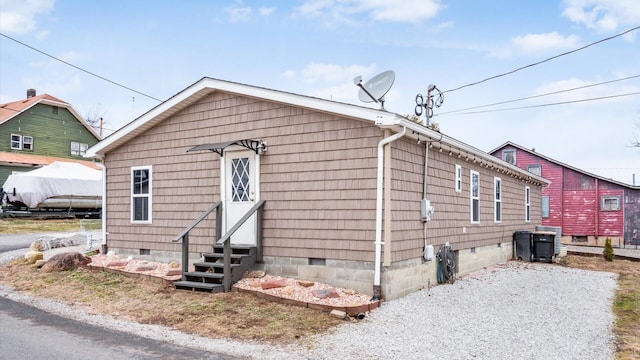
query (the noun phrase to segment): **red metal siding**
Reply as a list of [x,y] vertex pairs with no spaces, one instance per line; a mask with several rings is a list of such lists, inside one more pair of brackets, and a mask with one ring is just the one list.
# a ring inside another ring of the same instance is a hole
[[[598,202],[597,207],[598,211],[597,234],[599,236],[603,236],[620,237],[624,236],[624,203],[624,189],[617,185],[605,181],[599,180],[598,183]],[[602,211],[602,196],[615,196],[619,198],[620,210],[612,211]]]
[[563,213],[564,205],[562,200],[563,196],[563,168],[558,165],[537,156],[531,153],[516,149],[516,166],[526,170],[530,166],[541,166],[541,176],[549,180],[552,184],[542,189],[542,196],[549,196],[549,217],[542,218],[542,225],[549,226],[562,227],[563,223]]
[[[542,190],[542,196],[549,196],[549,217],[541,219],[544,226],[558,226],[562,228],[563,235],[612,237],[623,236],[627,238],[633,238],[633,223],[637,228],[640,221],[640,216],[634,206],[640,202],[640,194],[636,197],[625,195],[625,188],[621,186],[569,169],[540,157],[533,153],[513,146],[508,145],[493,152],[494,156],[501,158],[503,150],[516,150],[516,166],[525,169],[532,165],[541,165],[541,176],[551,181],[551,184]],[[620,196],[622,209],[618,211],[601,211],[601,196]],[[636,236],[640,241],[640,229],[636,229]],[[627,189],[627,193],[634,191]],[[625,215],[627,225],[625,229]]]

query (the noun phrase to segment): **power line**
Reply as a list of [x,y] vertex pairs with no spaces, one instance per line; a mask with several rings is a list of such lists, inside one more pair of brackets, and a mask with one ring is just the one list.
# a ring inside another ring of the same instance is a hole
[[616,82],[627,80],[640,77],[640,75],[635,75],[627,77],[593,84],[573,88],[532,96],[526,97],[494,103],[466,108],[444,112],[434,115],[435,116],[453,113],[470,110],[486,107],[498,105],[531,99],[572,91],[588,88]]
[[551,57],[544,60],[527,65],[508,72],[493,76],[473,83],[468,84],[452,89],[447,90],[442,92],[445,93],[455,91],[468,87],[476,85],[494,79],[508,75],[524,69],[538,65],[560,57],[579,51],[600,43],[619,37],[635,30],[640,29],[640,25],[630,29],[616,35],[593,42],[582,47],[557,55]]
[[477,111],[465,112],[459,112],[447,115],[464,115],[484,113],[497,112],[525,109],[551,106],[568,104],[600,100],[627,96],[640,95],[640,92],[632,92],[634,93],[629,93],[607,96],[592,98],[576,100],[560,102],[543,104],[510,108]]
[[157,98],[141,92],[104,77],[84,69],[80,67],[63,60],[38,49],[0,32],[0,35],[9,39],[13,41],[37,52],[63,63],[76,69],[103,80],[115,85],[146,97],[160,102],[164,101]]

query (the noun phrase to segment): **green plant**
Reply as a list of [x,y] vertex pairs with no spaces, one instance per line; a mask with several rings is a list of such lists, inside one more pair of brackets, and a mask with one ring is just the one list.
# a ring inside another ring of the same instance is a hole
[[614,257],[614,251],[612,245],[611,240],[608,236],[606,239],[604,248],[603,253],[605,260],[609,261],[613,261]]

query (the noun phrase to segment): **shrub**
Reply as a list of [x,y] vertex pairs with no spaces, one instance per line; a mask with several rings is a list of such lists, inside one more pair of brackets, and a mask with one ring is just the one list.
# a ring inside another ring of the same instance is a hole
[[609,261],[613,261],[614,255],[614,251],[612,246],[611,239],[607,237],[606,239],[604,248],[603,253],[605,260]]

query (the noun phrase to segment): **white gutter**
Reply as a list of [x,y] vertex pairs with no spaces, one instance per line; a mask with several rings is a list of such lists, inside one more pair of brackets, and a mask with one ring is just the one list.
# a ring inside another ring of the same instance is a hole
[[381,277],[381,256],[382,236],[382,218],[383,196],[383,184],[384,154],[384,146],[389,143],[394,141],[404,136],[407,130],[406,125],[400,132],[383,139],[378,143],[377,176],[376,212],[376,228],[375,251],[375,266],[373,292],[373,300],[379,300],[381,293],[380,283]]
[[466,153],[476,155],[480,161],[481,160],[497,164],[512,171],[512,172],[527,176],[543,184],[550,185],[550,181],[542,177],[529,172],[514,165],[505,162],[494,156],[472,147],[455,139],[436,131],[426,128],[422,125],[403,118],[399,118],[394,121],[395,125],[401,126],[420,134],[424,135],[436,141],[438,141],[457,148]]

